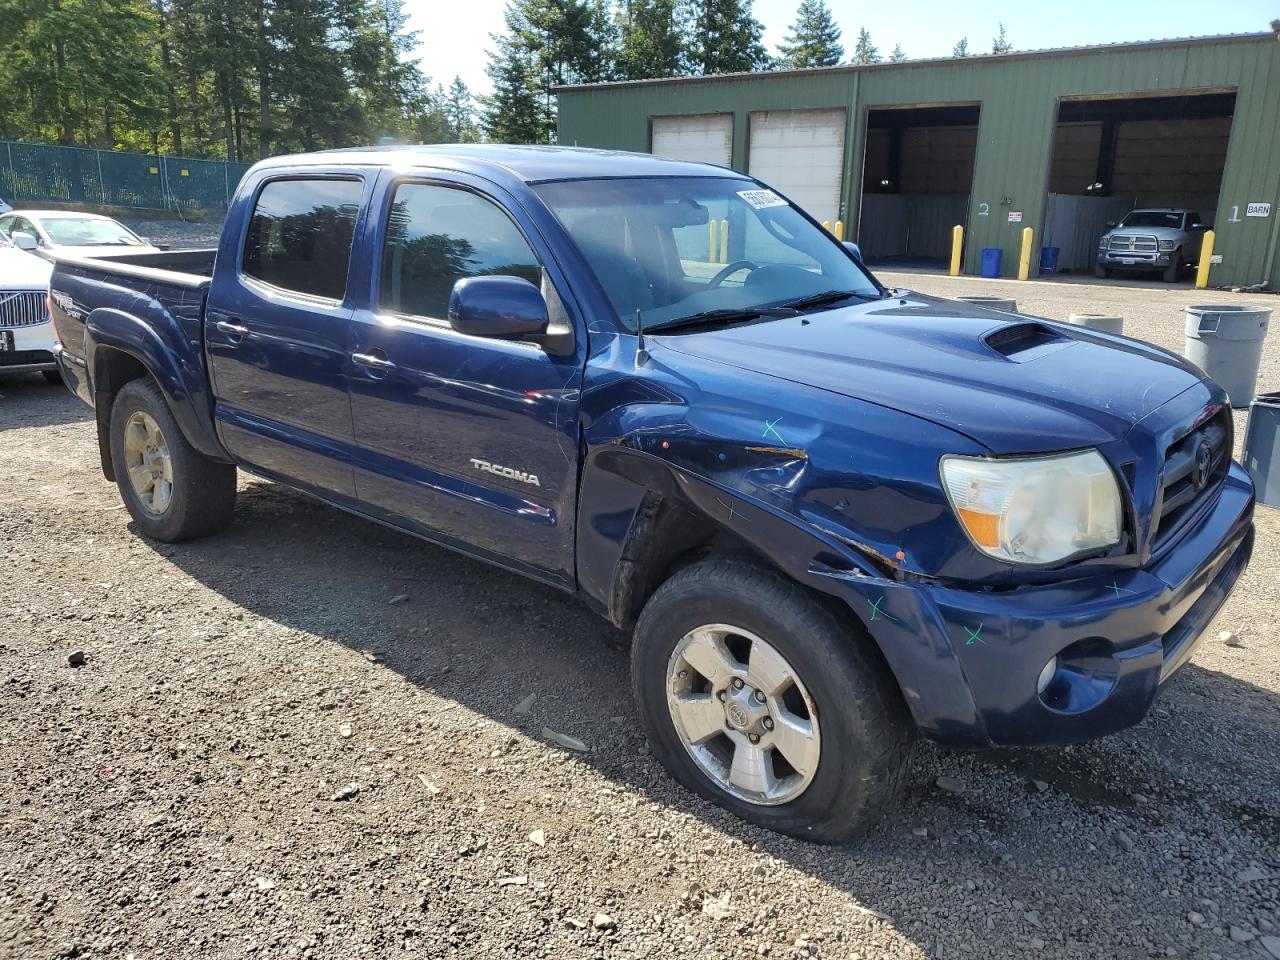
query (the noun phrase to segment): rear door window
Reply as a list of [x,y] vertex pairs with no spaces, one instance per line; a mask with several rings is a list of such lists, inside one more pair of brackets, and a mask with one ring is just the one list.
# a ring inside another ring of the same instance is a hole
[[500,275],[520,277],[540,287],[541,264],[518,228],[505,212],[493,202],[467,190],[433,184],[407,182],[396,188],[386,227],[382,256],[379,305],[395,313],[441,320],[447,319],[449,297],[456,281],[467,277]]
[[242,263],[243,273],[273,287],[323,299],[341,301],[345,296],[354,232],[363,192],[363,183],[356,179],[297,178],[268,182],[260,191],[250,222]]

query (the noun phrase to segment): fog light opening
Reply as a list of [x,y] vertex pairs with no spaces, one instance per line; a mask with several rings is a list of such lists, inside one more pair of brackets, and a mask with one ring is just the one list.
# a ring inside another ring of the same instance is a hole
[[1037,692],[1042,698],[1057,673],[1058,665],[1058,657],[1055,655],[1048,660],[1042,669],[1037,680]]

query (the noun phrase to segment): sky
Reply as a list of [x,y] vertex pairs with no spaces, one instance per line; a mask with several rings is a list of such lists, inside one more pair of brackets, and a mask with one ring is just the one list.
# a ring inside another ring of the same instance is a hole
[[[987,52],[1002,20],[1014,50],[1073,46],[1167,38],[1267,31],[1271,20],[1280,17],[1280,2],[1269,0],[1075,0],[1069,3],[1043,0],[1005,4],[965,4],[952,0],[897,0],[871,3],[827,0],[843,32],[846,56],[850,55],[859,29],[865,26],[885,57],[898,42],[911,59],[949,55],[955,42],[967,35],[971,52]],[[457,74],[478,94],[489,90],[489,82],[484,70],[491,43],[489,34],[502,32],[505,0],[405,0],[411,28],[420,31],[422,65],[433,81],[446,84]],[[765,43],[772,53],[788,32],[799,0],[754,0],[754,14],[765,26]]]

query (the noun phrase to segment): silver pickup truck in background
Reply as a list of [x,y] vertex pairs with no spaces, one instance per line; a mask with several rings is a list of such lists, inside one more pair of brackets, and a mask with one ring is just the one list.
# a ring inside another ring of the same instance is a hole
[[1109,231],[1100,238],[1094,274],[1100,278],[1110,278],[1113,270],[1158,271],[1166,282],[1176,282],[1184,267],[1195,264],[1198,260],[1204,233],[1206,227],[1199,212],[1180,208],[1148,208],[1131,210],[1119,223],[1108,222]]

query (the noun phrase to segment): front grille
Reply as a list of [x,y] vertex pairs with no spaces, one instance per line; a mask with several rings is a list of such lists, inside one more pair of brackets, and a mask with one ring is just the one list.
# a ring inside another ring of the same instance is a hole
[[1225,476],[1229,465],[1232,446],[1232,422],[1229,408],[1224,408],[1176,441],[1167,449],[1161,474],[1161,489],[1153,525],[1156,547],[1173,535],[1185,520],[1193,514],[1201,501],[1215,491]]
[[1112,237],[1109,243],[1109,249],[1114,252],[1128,252],[1147,253],[1156,252],[1158,246],[1156,238],[1152,236],[1117,235]]
[[14,292],[0,291],[0,328],[11,328],[32,326],[43,323],[49,319],[47,311],[46,294],[42,291],[28,291]]

